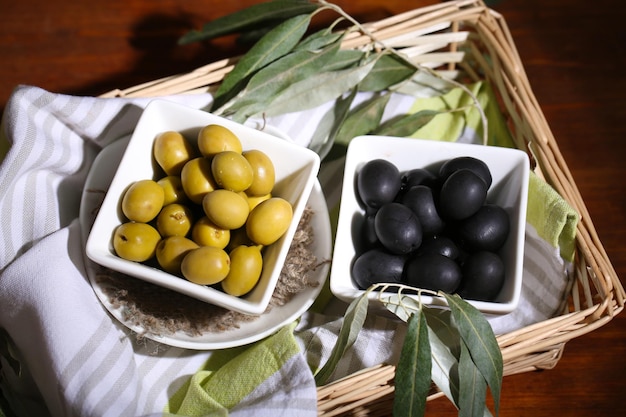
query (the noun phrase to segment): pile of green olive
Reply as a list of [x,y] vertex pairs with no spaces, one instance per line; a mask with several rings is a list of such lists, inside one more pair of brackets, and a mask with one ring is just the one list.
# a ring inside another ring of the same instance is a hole
[[244,150],[240,140],[229,128],[211,123],[200,130],[195,143],[176,131],[161,132],[154,140],[152,155],[160,170],[154,177],[133,182],[124,193],[121,202],[121,209],[126,219],[114,232],[113,247],[119,257],[132,261],[150,264],[156,262],[156,266],[167,272],[184,278],[197,284],[215,286],[234,296],[242,296],[254,288],[262,273],[264,248],[275,243],[287,230],[293,218],[292,206],[288,201],[272,194],[275,183],[275,167],[267,154],[257,149]]

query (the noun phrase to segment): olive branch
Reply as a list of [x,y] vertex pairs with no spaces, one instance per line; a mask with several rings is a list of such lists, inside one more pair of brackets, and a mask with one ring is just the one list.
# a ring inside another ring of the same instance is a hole
[[[483,128],[482,144],[487,144],[487,118],[477,98],[466,85],[442,75],[434,69],[413,62],[404,54],[380,40],[373,33],[338,6],[325,0],[274,0],[252,6],[208,23],[200,31],[191,31],[180,39],[181,44],[210,39],[232,33],[256,33],[261,27],[263,34],[225,77],[215,93],[210,112],[242,122],[252,117],[261,118],[310,109],[335,100],[336,104],[331,120],[324,123],[310,147],[324,157],[333,143],[346,144],[352,137],[339,135],[341,131],[348,131],[352,134],[390,134],[407,137],[432,120],[436,115],[450,110],[420,112],[416,114],[407,114],[381,126],[382,113],[391,93],[409,94],[414,90],[408,86],[415,84],[441,92],[431,81],[427,86],[421,78],[425,75],[442,83],[447,89],[458,88],[470,97],[474,108],[479,112]],[[332,11],[340,16],[330,25],[308,35],[312,18],[323,11]],[[375,94],[363,105],[369,109],[371,118],[364,124],[359,109],[350,108],[356,92],[370,92]],[[343,49],[342,44],[351,33],[363,33],[371,42],[361,49]],[[342,22],[348,22],[351,26],[343,30],[334,30]]]

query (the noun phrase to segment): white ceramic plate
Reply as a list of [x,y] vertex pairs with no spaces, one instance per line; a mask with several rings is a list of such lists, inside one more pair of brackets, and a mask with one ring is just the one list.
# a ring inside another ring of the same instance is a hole
[[[308,287],[283,306],[275,307],[268,313],[262,315],[253,321],[241,324],[239,328],[218,333],[210,332],[194,337],[181,332],[166,336],[146,334],[146,337],[167,345],[198,350],[213,350],[245,345],[259,340],[270,335],[280,328],[296,319],[310,307],[323,287],[329,268],[327,263],[317,269],[310,278],[320,284],[315,287]],[[128,143],[129,136],[116,141],[102,150],[95,159],[86,181],[80,208],[80,218],[84,242],[86,241],[98,210],[102,202],[103,195],[99,190],[107,190]],[[314,212],[312,219],[315,232],[315,240],[311,249],[319,260],[330,259],[332,246],[330,221],[326,202],[319,183],[316,181],[307,204]],[[96,272],[99,267],[85,255],[89,280],[97,296],[106,309],[118,320],[127,327],[139,333],[143,333],[144,329],[136,326],[124,319],[122,309],[113,306],[95,278]]]

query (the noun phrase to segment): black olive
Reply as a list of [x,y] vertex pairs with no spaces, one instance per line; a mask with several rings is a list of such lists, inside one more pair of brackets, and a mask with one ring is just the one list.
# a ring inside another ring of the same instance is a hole
[[460,169],[468,169],[478,175],[486,184],[488,189],[492,183],[492,176],[489,168],[485,162],[476,158],[468,156],[463,156],[461,157],[456,157],[448,160],[439,168],[439,177],[444,181],[454,172]]
[[445,226],[444,222],[439,215],[435,202],[432,191],[429,187],[422,185],[410,187],[402,197],[401,203],[411,209],[416,215],[422,227],[423,234],[430,235],[441,232]]
[[381,243],[386,249],[395,254],[407,254],[417,249],[420,245],[422,241],[422,228],[416,215],[407,207],[399,203],[392,202],[381,207],[376,214],[374,222],[376,235]]
[[423,289],[428,289],[434,291],[442,291],[451,294],[455,292],[461,281],[462,276],[460,267],[453,259],[439,254],[426,254],[413,257],[407,261],[405,277],[407,284],[413,287]]
[[386,160],[380,159],[376,159],[368,162],[362,167],[357,176],[356,187],[357,185],[357,195],[361,202],[367,206],[376,209],[394,200],[401,187],[401,175],[397,167],[392,163]]
[[467,218],[476,213],[485,202],[487,194],[487,187],[484,181],[472,171],[465,169],[461,169],[452,173],[443,184],[439,196],[439,207],[441,215],[444,219],[459,220]]
[[460,256],[460,250],[454,241],[450,238],[444,235],[436,235],[424,240],[423,241],[417,253],[418,255],[429,254],[440,254],[455,260]]
[[505,276],[504,264],[499,256],[493,252],[481,251],[469,255],[465,261],[462,268],[463,278],[459,291],[459,295],[466,299],[485,301],[494,301],[503,287]]
[[508,213],[500,206],[493,204],[484,204],[475,214],[459,223],[456,230],[457,239],[463,247],[471,251],[479,251],[483,250],[495,252],[503,246],[510,232],[510,223]]
[[403,188],[407,190],[414,186],[420,185],[424,185],[430,187],[437,187],[438,183],[438,177],[434,173],[429,170],[425,168],[416,168],[406,171],[402,176],[402,184]]
[[375,230],[375,215],[367,215],[363,220],[361,231],[361,240],[360,245],[365,248],[369,249],[375,246],[379,243]]
[[402,282],[403,273],[405,262],[405,258],[399,255],[395,255],[388,252],[381,248],[376,248],[367,251],[357,257],[352,266],[352,278],[359,289],[367,289],[372,285],[378,283],[398,283]]

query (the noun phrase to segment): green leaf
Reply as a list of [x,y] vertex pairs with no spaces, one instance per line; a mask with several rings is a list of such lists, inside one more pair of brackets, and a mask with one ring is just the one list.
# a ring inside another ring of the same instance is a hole
[[408,79],[416,73],[418,69],[406,61],[394,55],[384,54],[377,62],[373,69],[364,80],[359,84],[359,91],[381,91]]
[[460,341],[460,336],[451,323],[450,312],[446,310],[424,307],[423,311],[429,327],[429,339],[431,347],[432,369],[431,377],[433,381],[452,403],[458,408],[459,392],[458,356],[454,353]]
[[388,103],[391,96],[390,94],[377,94],[370,99],[362,103],[353,110],[352,110],[339,130],[335,141],[342,144],[347,144],[355,137],[367,134],[376,129],[379,125],[383,115],[385,108]]
[[6,330],[0,327],[0,355],[10,367],[16,376],[21,376],[22,374],[21,362],[20,362],[17,348]]
[[336,101],[335,105],[322,117],[313,135],[308,147],[319,155],[321,159],[325,159],[329,154],[335,143],[335,138],[339,129],[343,123],[357,94],[356,88],[353,88],[349,94],[344,97],[339,97]]
[[419,98],[430,97],[443,95],[453,89],[454,85],[448,81],[436,77],[428,72],[418,71],[412,76],[410,80],[401,84],[394,88],[394,91]]
[[325,28],[308,36],[301,41],[294,49],[296,51],[300,50],[315,51],[323,48],[338,41],[343,38],[345,34],[341,32],[332,32],[329,28]]
[[301,15],[289,19],[272,30],[257,42],[241,59],[235,66],[230,73],[227,74],[215,95],[214,109],[219,109],[229,98],[234,96],[241,85],[256,71],[290,52],[299,41],[307,29],[312,15]]
[[367,74],[371,69],[375,61],[371,59],[368,63],[358,66],[339,71],[325,72],[293,84],[283,91],[270,105],[263,114],[268,116],[272,116],[310,109],[319,106],[337,98],[357,85]]
[[219,18],[205,24],[200,31],[192,30],[181,37],[178,42],[180,44],[187,44],[203,40],[207,40],[222,36],[239,32],[254,30],[261,26],[268,26],[292,17],[299,15],[311,13],[321,6],[306,0],[275,0],[254,5]]
[[333,60],[329,63],[325,69],[327,72],[334,71],[343,70],[357,65],[362,62],[366,55],[363,51],[355,50],[347,50],[343,49],[338,52]]
[[401,137],[408,137],[427,124],[436,116],[441,113],[440,111],[430,110],[423,110],[421,111],[392,119],[382,125],[374,131],[374,134],[379,135]]
[[485,380],[480,372],[476,367],[465,344],[461,343],[460,349],[459,368],[460,387],[459,388],[459,417],[479,417],[484,415],[486,407],[485,403],[486,401],[487,385]]
[[275,24],[267,23],[262,27],[254,29],[248,30],[239,34],[238,38],[236,40],[236,44],[248,47],[253,44],[257,42],[264,36],[271,31],[274,27],[281,22],[276,22]]
[[364,294],[352,301],[345,312],[343,323],[335,345],[326,363],[315,375],[315,381],[318,386],[324,385],[335,369],[339,361],[349,347],[353,345],[364,324],[367,313],[369,291],[365,291]]
[[401,294],[393,294],[381,298],[381,302],[383,302],[386,308],[404,322],[408,322],[408,320],[414,312],[420,311],[424,311],[425,307],[420,304],[420,302],[409,296]]
[[424,307],[424,309],[428,323],[437,334],[444,344],[448,347],[455,358],[459,358],[460,354],[461,337],[453,321],[450,310],[441,308],[434,308]]
[[301,50],[290,53],[274,61],[254,74],[250,79],[247,85],[240,94],[223,107],[225,113],[243,112],[244,117],[253,115],[264,110],[277,95],[291,85],[322,71],[325,66],[336,54],[340,46],[340,40],[318,51]]
[[486,381],[492,393],[496,414],[498,414],[502,380],[503,376],[503,362],[501,352],[492,329],[485,317],[480,312],[467,302],[457,295],[453,295],[443,294],[446,299],[451,310],[452,316],[463,341],[467,348],[476,367],[480,372]]
[[393,414],[399,416],[424,416],[426,401],[431,385],[431,351],[428,336],[428,328],[426,320],[422,312],[418,311],[409,317],[407,331],[396,370],[395,379],[395,396],[393,404]]

